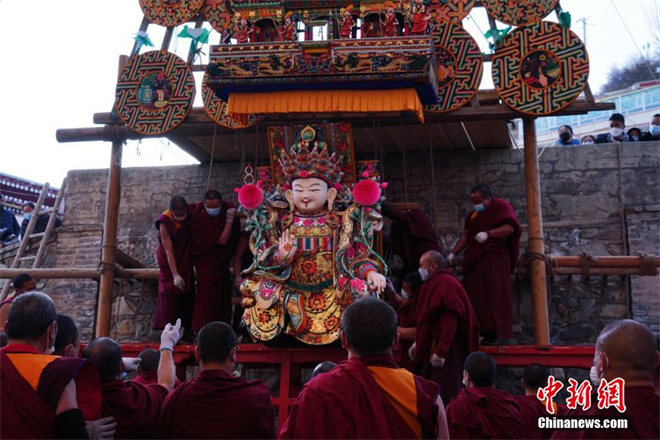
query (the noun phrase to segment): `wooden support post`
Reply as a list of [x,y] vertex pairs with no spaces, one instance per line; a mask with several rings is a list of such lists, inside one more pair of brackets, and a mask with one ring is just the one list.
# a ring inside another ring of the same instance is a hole
[[120,178],[123,141],[115,139],[112,143],[111,161],[108,176],[105,217],[104,221],[103,240],[101,262],[101,272],[96,322],[95,337],[109,336],[110,330],[111,310],[115,273],[115,260],[116,240],[121,187]]
[[[528,220],[528,246],[530,252],[545,255],[543,229],[539,170],[535,122],[534,118],[523,118],[524,138],[525,186],[526,192]],[[539,259],[531,259],[529,270],[532,296],[532,308],[535,344],[546,345],[550,344],[549,332],[546,275],[546,267],[545,262]]]

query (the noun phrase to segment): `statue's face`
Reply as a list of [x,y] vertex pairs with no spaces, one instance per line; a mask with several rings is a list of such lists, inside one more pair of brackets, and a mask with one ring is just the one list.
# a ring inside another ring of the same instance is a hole
[[292,181],[292,189],[293,201],[298,212],[302,214],[313,214],[319,212],[324,206],[328,198],[329,190],[328,185],[325,181],[318,178],[303,178]]

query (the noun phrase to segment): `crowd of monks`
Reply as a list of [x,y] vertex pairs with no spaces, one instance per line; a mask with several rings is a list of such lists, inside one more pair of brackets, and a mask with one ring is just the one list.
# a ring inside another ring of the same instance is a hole
[[[402,438],[660,438],[660,395],[657,390],[658,352],[652,332],[632,319],[614,322],[604,328],[596,343],[592,381],[624,379],[626,411],[622,413],[610,408],[569,409],[555,403],[553,415],[547,412],[548,403],[536,396],[548,383],[551,371],[537,363],[525,368],[522,383],[526,395],[515,397],[496,387],[496,362],[491,356],[478,350],[478,344],[512,336],[510,277],[517,256],[520,227],[509,203],[494,197],[486,185],[477,185],[470,194],[474,207],[466,218],[464,233],[446,258],[442,253],[427,218],[417,211],[384,212],[397,223],[391,237],[403,257],[405,274],[400,291],[388,280],[383,300],[366,296],[349,305],[342,318],[341,346],[348,352],[347,360],[338,364],[320,363],[293,403],[284,426],[276,427],[269,387],[261,380],[246,381],[235,375],[237,336],[231,325],[231,278],[229,268],[237,248],[246,247],[234,222],[235,209],[215,191],[207,191],[202,202],[190,205],[181,197],[173,197],[169,209],[158,218],[160,281],[154,328],[162,330],[159,350],[147,349],[137,358],[122,357],[121,346],[108,337],[91,341],[81,353],[79,331],[70,316],[58,315],[50,296],[34,290],[36,285],[28,275],[14,279],[15,293],[0,308],[7,340],[0,352],[0,438]],[[626,418],[629,427],[622,430],[565,430],[540,427],[539,417]],[[183,335],[183,328],[193,329],[196,342],[194,353],[201,369],[195,378],[180,383],[176,377],[172,351]],[[464,250],[462,283],[449,266],[454,256]],[[235,260],[235,273],[241,268],[240,254]]]
[[[181,337],[181,321],[164,326],[159,350],[147,349],[137,358],[122,358],[121,347],[109,337],[92,340],[80,354],[80,335],[73,319],[57,314],[53,301],[44,293],[34,291],[18,296],[11,304],[7,325],[8,344],[0,350],[0,438],[259,438],[312,439],[335,438],[368,439],[456,438],[467,439],[660,438],[660,395],[657,390],[658,353],[652,332],[634,320],[617,321],[607,325],[597,339],[592,380],[624,380],[625,411],[594,406],[572,410],[552,402],[552,414],[547,411],[548,402],[539,400],[538,393],[547,385],[550,371],[539,363],[526,367],[522,381],[526,394],[514,397],[495,387],[497,369],[493,357],[477,350],[466,358],[462,375],[463,388],[449,402],[442,399],[442,386],[399,367],[392,353],[399,341],[398,318],[392,306],[371,296],[359,300],[347,307],[342,324],[341,344],[348,354],[346,362],[320,364],[295,400],[284,425],[277,428],[269,388],[261,379],[246,381],[234,375],[237,347],[236,334],[228,324],[217,321],[204,325],[198,334],[195,355],[201,369],[195,378],[181,383],[176,380],[172,350]],[[627,420],[626,429],[543,429],[538,420],[549,417]],[[122,381],[123,372],[137,370],[136,378]]]

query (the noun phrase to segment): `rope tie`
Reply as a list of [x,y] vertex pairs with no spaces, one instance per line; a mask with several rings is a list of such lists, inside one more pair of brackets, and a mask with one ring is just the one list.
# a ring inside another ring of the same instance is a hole
[[641,261],[640,264],[640,275],[646,276],[650,276],[657,275],[658,271],[655,262],[655,257],[654,255],[642,252],[639,252],[639,256]]
[[590,269],[593,263],[596,261],[591,253],[584,251],[579,254],[582,276],[588,277],[590,274]]

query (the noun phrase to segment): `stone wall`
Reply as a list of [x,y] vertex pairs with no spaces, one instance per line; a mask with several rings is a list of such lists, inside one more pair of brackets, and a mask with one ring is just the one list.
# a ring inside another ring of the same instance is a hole
[[[659,255],[660,151],[658,143],[584,146],[546,149],[540,157],[541,184],[546,244],[550,255],[572,255],[587,252],[597,255],[636,255],[639,250]],[[403,170],[400,154],[384,155],[384,175],[389,184],[386,195],[390,201],[404,201],[404,175],[410,201],[417,201],[435,222],[443,248],[449,250],[461,232],[463,220],[470,207],[468,192],[473,183],[483,182],[491,185],[496,195],[512,203],[524,228],[522,250],[526,245],[526,209],[522,152],[516,149],[434,153],[435,177],[431,173],[429,154],[422,153],[406,155],[407,169]],[[659,331],[658,277],[636,277],[632,280],[616,277],[555,276],[549,279],[548,288],[552,342],[558,344],[592,343],[605,324],[614,319],[633,317]],[[117,247],[148,266],[155,266],[156,232],[152,221],[166,207],[172,195],[182,195],[190,201],[199,201],[206,188],[208,165],[178,167],[122,169],[122,194]],[[67,182],[65,224],[58,236],[56,254],[50,261],[53,267],[96,267],[99,259],[107,177],[107,170],[70,171]],[[156,296],[155,283],[117,282],[113,311],[114,336],[123,341],[140,341],[149,339],[150,319]],[[59,309],[78,318],[85,339],[92,336],[94,307],[96,303],[97,283],[92,281],[54,280],[48,283]],[[534,342],[528,279],[521,278],[514,281],[515,338],[522,343]],[[239,163],[214,164],[211,175],[211,188],[217,189],[235,202],[233,188],[241,182]],[[433,182],[436,198],[433,204]]]

